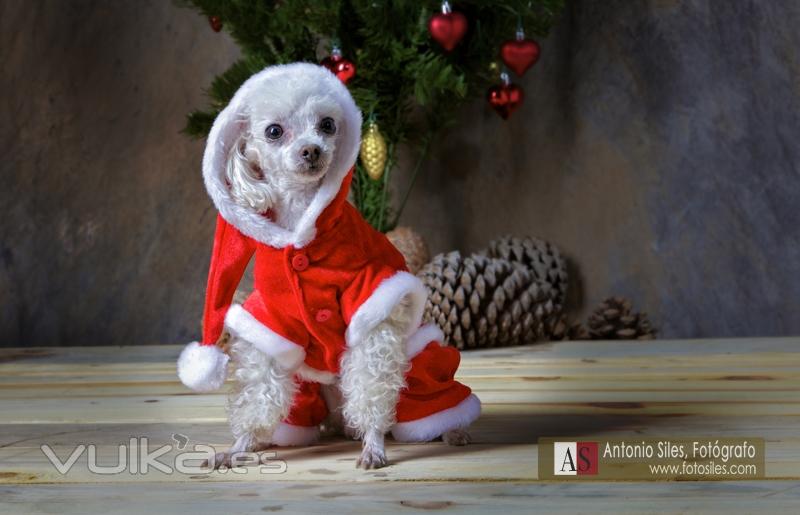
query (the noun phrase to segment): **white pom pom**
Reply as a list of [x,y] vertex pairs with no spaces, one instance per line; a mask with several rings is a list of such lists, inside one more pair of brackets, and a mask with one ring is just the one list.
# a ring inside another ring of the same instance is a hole
[[202,345],[197,342],[192,342],[184,348],[178,359],[177,366],[178,375],[182,383],[193,390],[200,392],[209,392],[219,389],[225,381],[229,356],[214,345]]

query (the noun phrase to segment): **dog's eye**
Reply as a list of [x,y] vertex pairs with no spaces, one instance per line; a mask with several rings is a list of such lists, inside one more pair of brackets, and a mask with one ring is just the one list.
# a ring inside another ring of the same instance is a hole
[[265,133],[267,138],[271,140],[276,140],[280,138],[283,134],[283,130],[281,126],[277,124],[272,124],[267,127]]
[[336,130],[336,126],[334,120],[329,117],[325,117],[320,123],[319,130],[324,133],[330,135],[335,134]]

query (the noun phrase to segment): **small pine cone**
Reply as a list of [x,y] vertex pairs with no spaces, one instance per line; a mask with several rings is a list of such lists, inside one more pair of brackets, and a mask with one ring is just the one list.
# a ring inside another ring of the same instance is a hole
[[647,340],[655,338],[656,331],[651,325],[646,314],[633,312],[630,300],[618,297],[612,297],[603,301],[592,313],[589,317],[587,322],[590,338],[598,340],[616,340],[623,339],[630,340],[634,339]]
[[481,255],[462,256],[458,251],[435,256],[418,274],[428,288],[428,297],[425,308],[425,322],[435,322],[443,331],[449,343],[460,349],[469,348],[514,345],[533,342],[543,336],[543,323],[560,308],[555,301],[556,293],[547,282],[537,280],[527,267],[500,259],[494,259]]
[[582,340],[586,340],[590,339],[590,334],[583,324],[579,322],[570,322],[565,314],[561,314],[554,318],[545,326],[546,336],[553,341],[558,341],[562,340],[567,341]]
[[386,236],[404,257],[408,268],[411,273],[415,274],[430,260],[430,255],[428,247],[422,236],[409,227],[398,227],[386,233]]
[[557,300],[560,305],[564,303],[566,296],[568,277],[565,261],[562,257],[558,248],[546,241],[531,237],[522,237],[504,236],[490,242],[488,249],[483,252],[488,256],[521,263],[530,268],[537,279],[548,282],[558,294]]

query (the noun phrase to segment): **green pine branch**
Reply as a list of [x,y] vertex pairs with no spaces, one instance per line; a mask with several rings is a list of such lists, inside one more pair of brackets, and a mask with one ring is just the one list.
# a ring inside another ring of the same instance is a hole
[[382,0],[177,0],[207,16],[220,16],[225,29],[242,49],[242,58],[214,80],[208,89],[209,107],[189,114],[184,132],[197,138],[206,135],[218,113],[247,78],[268,65],[298,61],[318,62],[318,49],[328,53],[333,38],[339,41],[344,56],[356,63],[357,75],[348,86],[361,112],[374,114],[389,147],[387,170],[380,181],[371,180],[358,162],[352,185],[356,207],[373,226],[383,231],[395,226],[410,191],[404,192],[400,208],[392,214],[388,192],[388,176],[395,165],[398,145],[409,145],[418,149],[420,160],[415,168],[414,179],[426,155],[432,136],[454,120],[459,108],[469,99],[482,97],[489,86],[498,82],[498,67],[489,65],[499,62],[498,50],[503,41],[512,39],[520,21],[529,37],[544,37],[563,8],[563,0],[482,0],[452,1],[451,6],[468,17],[470,28],[463,41],[450,53],[443,52],[429,36],[427,26],[429,17],[439,10],[440,1]]

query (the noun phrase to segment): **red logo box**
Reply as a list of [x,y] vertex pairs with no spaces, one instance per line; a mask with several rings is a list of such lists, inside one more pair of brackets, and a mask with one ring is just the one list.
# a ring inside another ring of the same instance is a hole
[[577,475],[594,475],[598,474],[598,442],[577,442],[576,449],[577,453],[576,460]]

